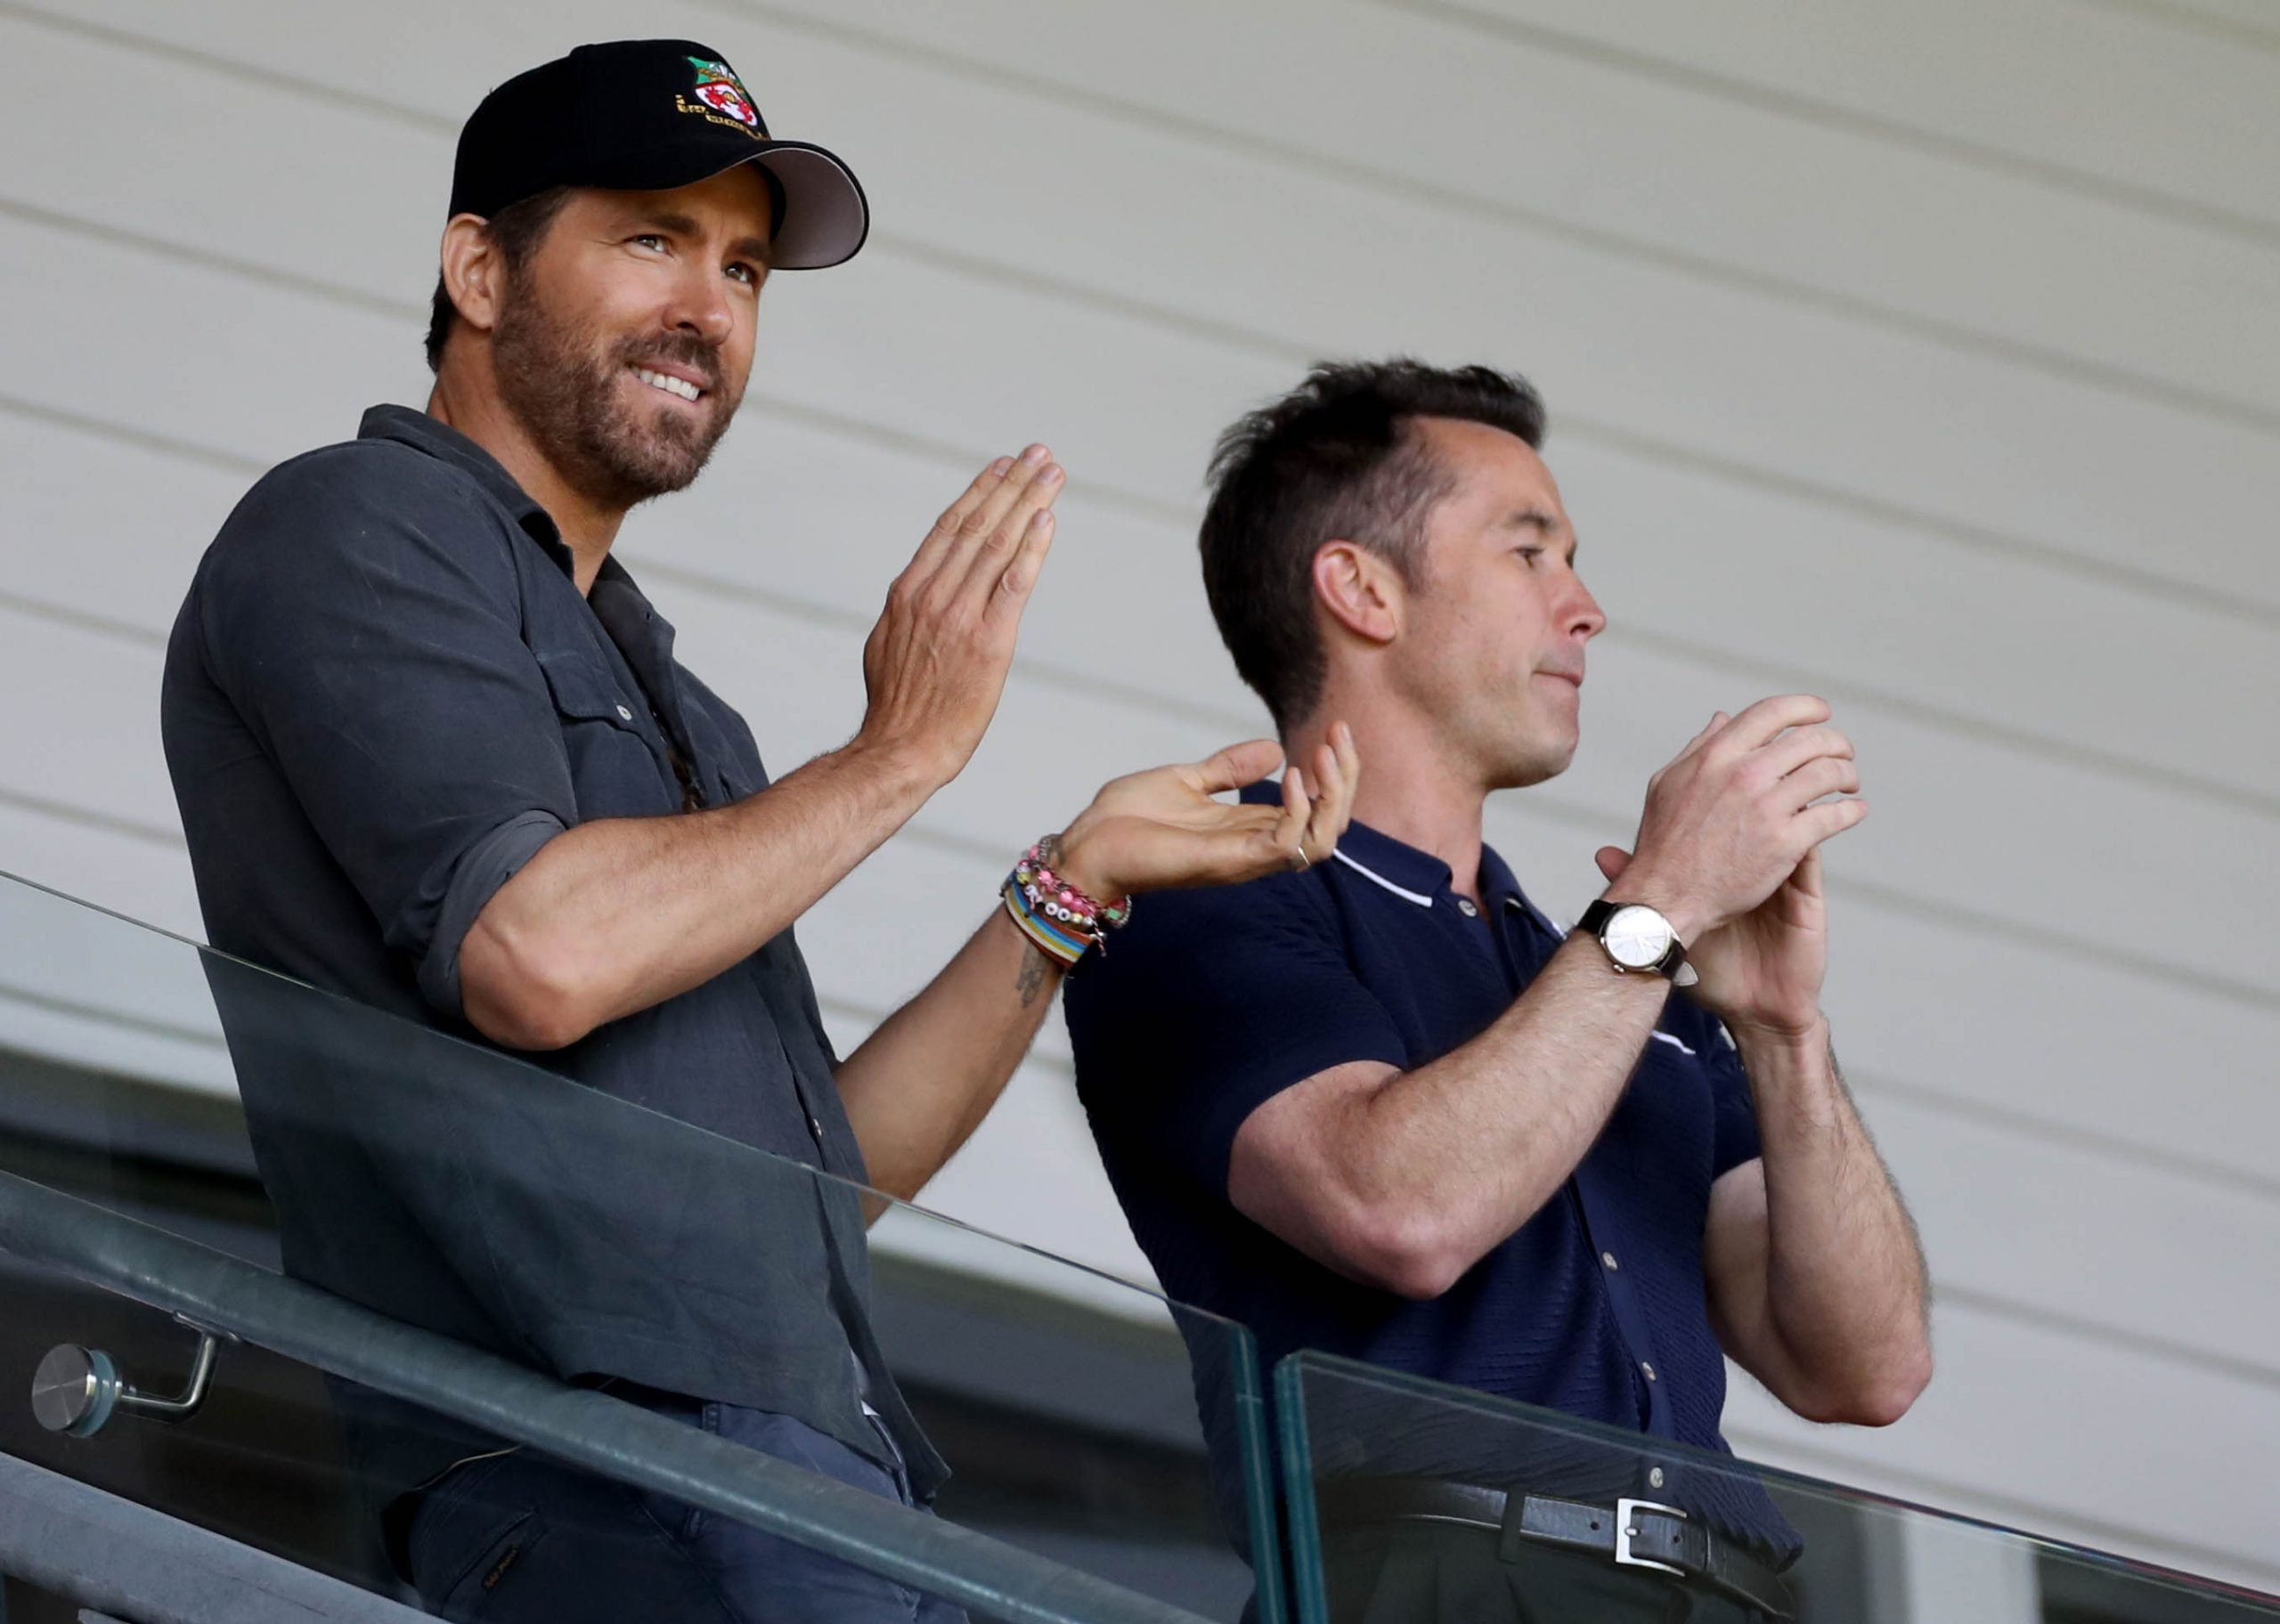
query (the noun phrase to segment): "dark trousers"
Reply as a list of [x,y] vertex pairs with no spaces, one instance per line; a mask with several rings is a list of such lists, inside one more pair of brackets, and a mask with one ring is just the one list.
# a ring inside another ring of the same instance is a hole
[[1323,1530],[1325,1581],[1331,1624],[1755,1624],[1757,1612],[1650,1571],[1617,1567],[1611,1560],[1520,1541],[1510,1562],[1500,1557],[1496,1531],[1420,1518],[1342,1525]]
[[[423,1493],[411,1517],[406,1542],[413,1582],[428,1612],[464,1624],[622,1624],[633,1620],[674,1624],[965,1624],[962,1611],[879,1576],[714,1514],[522,1451],[463,1464]],[[910,1505],[908,1487],[900,1469],[884,1467],[790,1417],[659,1394],[639,1397],[644,1406],[845,1483]]]

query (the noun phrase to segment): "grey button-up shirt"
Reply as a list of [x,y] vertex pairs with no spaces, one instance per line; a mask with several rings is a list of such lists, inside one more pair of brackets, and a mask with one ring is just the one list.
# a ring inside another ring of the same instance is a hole
[[[745,723],[672,657],[673,632],[615,559],[582,597],[554,524],[488,453],[424,413],[383,405],[366,413],[358,440],[298,457],[265,475],[232,513],[200,566],[168,646],[163,733],[208,933],[216,947],[478,1043],[460,1006],[460,944],[486,903],[549,840],[585,819],[668,816],[754,794],[769,781]],[[746,1156],[753,1179],[709,1225],[679,1157],[659,1151],[631,1115],[592,1112],[590,1132],[544,1145],[550,1176],[581,1187],[555,1230],[501,1228],[504,1206],[423,1194],[403,1105],[414,1095],[470,1178],[531,1165],[528,1124],[471,1069],[463,1089],[438,1089],[446,1043],[384,1075],[369,1056],[254,1006],[291,995],[226,975],[216,980],[265,1178],[277,1199],[289,1269],[373,1307],[578,1377],[606,1376],[793,1415],[875,1457],[881,1441],[862,1414],[858,1370],[926,1493],[941,1474],[881,1367],[868,1327],[862,1218],[851,1194]],[[863,1162],[831,1076],[835,1061],[790,930],[711,981],[533,1060],[576,1083],[759,1150],[859,1181]],[[507,1291],[491,1252],[509,1231],[517,1238]],[[362,1074],[362,1101],[338,1080]]]

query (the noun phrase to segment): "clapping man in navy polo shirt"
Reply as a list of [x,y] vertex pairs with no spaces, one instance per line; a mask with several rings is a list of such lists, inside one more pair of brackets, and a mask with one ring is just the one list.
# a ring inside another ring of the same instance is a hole
[[[1576,752],[1587,647],[1606,618],[1576,572],[1575,533],[1542,457],[1543,405],[1519,378],[1396,362],[1319,367],[1296,393],[1240,420],[1220,441],[1201,544],[1208,599],[1242,677],[1266,701],[1291,754],[1357,744],[1372,766],[1333,860],[1235,887],[1152,897],[1108,957],[1067,987],[1079,1085],[1111,1180],[1168,1292],[1251,1326],[1268,1360],[1311,1347],[1610,1423],[1657,1441],[1719,1449],[1726,1354],[1807,1418],[1881,1425],[1903,1415],[1930,1376],[1924,1267],[1910,1219],[1846,1094],[1819,1003],[1827,951],[1820,847],[1865,816],[1852,747],[1818,698],[1778,696],[1713,718],[1648,784],[1634,849],[1599,852],[1607,889],[1563,938],[1482,837],[1485,798],[1553,778]],[[1779,1616],[1795,1538],[1753,1488],[1697,1472],[1690,1507],[1633,1514],[1677,1572],[1616,1565],[1612,1511],[1510,1460],[1449,1458],[1323,1493],[1332,1614],[1355,1619]],[[1627,1494],[1653,1500],[1665,1475],[1646,1448]]]

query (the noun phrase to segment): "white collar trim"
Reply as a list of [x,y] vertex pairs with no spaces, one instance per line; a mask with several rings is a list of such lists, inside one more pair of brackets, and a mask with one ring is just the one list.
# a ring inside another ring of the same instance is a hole
[[1397,885],[1348,857],[1343,850],[1333,849],[1333,857],[1386,890],[1413,904],[1428,908],[1434,906],[1434,899],[1431,896],[1416,892]]

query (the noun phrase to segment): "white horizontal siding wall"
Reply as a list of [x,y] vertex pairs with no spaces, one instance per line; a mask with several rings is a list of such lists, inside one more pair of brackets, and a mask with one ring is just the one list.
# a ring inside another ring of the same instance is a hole
[[[1927,0],[1906,8],[1652,0],[1163,0],[1144,8],[1068,0],[695,0],[646,5],[288,7],[281,0],[37,0],[0,12],[0,866],[191,935],[198,922],[156,733],[159,651],[192,562],[245,484],[272,461],[350,433],[364,403],[423,397],[419,348],[456,125],[488,85],[580,39],[650,31],[709,39],[739,65],[778,131],[834,144],[864,174],[878,228],[854,265],[771,283],[747,418],[696,490],[636,516],[624,546],[700,672],[747,710],[778,766],[842,741],[860,719],[859,642],[928,517],[986,457],[1045,437],[1072,470],[1061,538],[996,729],[965,776],[820,908],[802,934],[843,1044],[917,986],[982,914],[1010,851],[1068,816],[1101,777],[1260,730],[1205,615],[1192,554],[1201,463],[1215,429],[1323,354],[1407,351],[1525,369],[1552,403],[1551,451],[1615,625],[1595,654],[1584,752],[1568,777],[1494,808],[1492,833],[1549,906],[1572,912],[1592,890],[1592,848],[1629,835],[1646,775],[1714,709],[1792,686],[1828,693],[1859,740],[1878,816],[1836,852],[1834,1013],[1860,1094],[1921,1219],[1940,1287],[1941,1376],[1910,1418],[1885,1433],[1804,1427],[1741,1382],[1730,1431],[1747,1454],[2279,1589],[2280,1537],[2255,1485],[2280,1449],[2280,25],[2258,0]],[[1055,1027],[982,1134],[929,1193],[942,1209],[1118,1271],[1145,1271],[1093,1163]],[[53,941],[0,944],[0,1036],[210,1087],[229,1084],[197,1011],[91,990]]]

